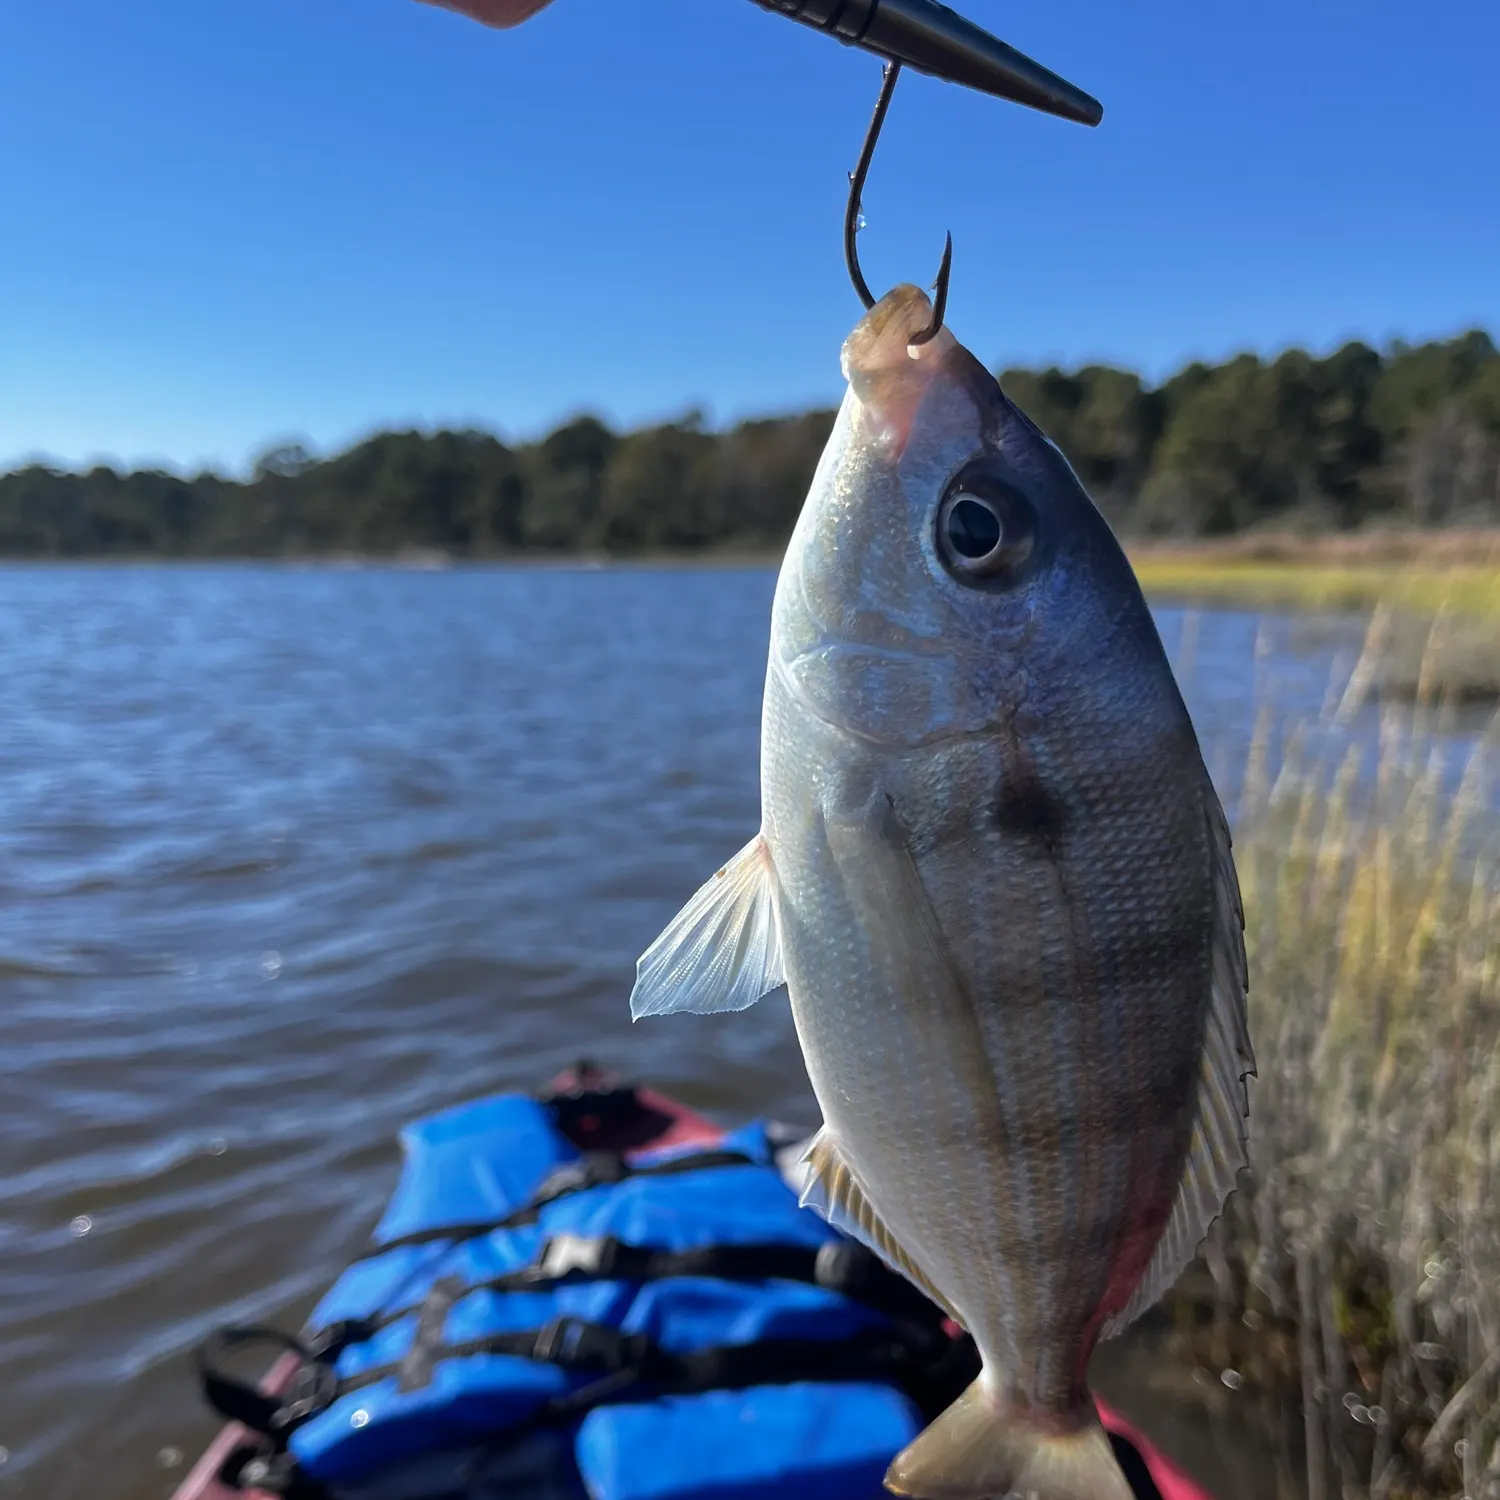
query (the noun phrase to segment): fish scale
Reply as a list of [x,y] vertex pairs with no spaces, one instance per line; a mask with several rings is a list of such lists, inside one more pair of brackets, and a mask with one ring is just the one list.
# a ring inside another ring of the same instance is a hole
[[946,328],[925,344],[910,340],[931,321],[924,294],[900,287],[872,309],[844,346],[848,393],[784,559],[772,614],[761,736],[762,830],[698,892],[640,961],[632,1014],[739,1010],[783,983],[824,1125],[806,1154],[804,1198],[948,1309],[974,1338],[984,1366],[978,1381],[892,1462],[887,1487],[929,1500],[977,1500],[1021,1490],[1045,1500],[1124,1500],[1128,1494],[1085,1385],[1093,1346],[1151,1305],[1194,1254],[1245,1164],[1248,1074],[1243,920],[1225,821],[1147,607],[1122,551],[1068,466]]

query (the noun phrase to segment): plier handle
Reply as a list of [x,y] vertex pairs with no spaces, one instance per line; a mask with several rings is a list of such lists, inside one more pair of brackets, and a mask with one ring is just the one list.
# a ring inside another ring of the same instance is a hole
[[1102,105],[1090,95],[993,36],[937,0],[753,0],[763,8],[825,32],[846,43],[945,80],[1090,126],[1097,125],[1104,115]]

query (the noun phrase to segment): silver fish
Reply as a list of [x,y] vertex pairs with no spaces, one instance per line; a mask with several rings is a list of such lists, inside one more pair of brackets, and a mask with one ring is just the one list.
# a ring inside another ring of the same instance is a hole
[[885,1482],[896,1494],[953,1500],[1031,1493],[1045,1500],[1129,1500],[1085,1382],[1092,1349],[1155,1302],[1195,1253],[1245,1165],[1250,1074],[1242,909],[1226,821],[1148,609],[1122,550],[1066,462],[947,330],[920,347],[910,342],[931,316],[926,295],[907,285],[876,304],[843,347],[847,394],[786,555],[776,590],[763,712],[761,833],[695,895],[640,961],[632,1014],[739,1010],[784,983],[824,1125],[806,1154],[804,1199],[898,1268],[973,1335],[984,1366],[974,1385],[894,1459]]

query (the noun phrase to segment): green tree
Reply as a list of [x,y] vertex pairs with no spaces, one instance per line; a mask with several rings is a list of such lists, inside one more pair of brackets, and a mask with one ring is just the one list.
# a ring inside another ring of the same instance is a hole
[[[537,442],[513,447],[483,431],[384,431],[324,459],[297,441],[279,441],[259,455],[244,483],[207,472],[185,478],[153,469],[123,474],[103,465],[75,474],[36,463],[0,476],[0,553],[8,556],[387,554],[415,547],[480,558],[526,551],[685,549],[732,545],[778,547],[793,527],[832,424],[833,412],[821,410],[707,430],[699,414],[620,436],[593,415],[576,416]],[[1152,390],[1135,373],[1093,363],[1076,370],[1004,371],[1005,391],[1055,441],[1116,527],[1179,535],[1221,535],[1259,526],[1352,527],[1378,520],[1500,523],[1500,355],[1488,334],[1476,330],[1448,340],[1377,350],[1355,341],[1322,358],[1294,349],[1268,361],[1246,353],[1217,366],[1195,361]]]
[[524,545],[555,551],[575,551],[597,539],[605,473],[620,441],[615,434],[598,418],[583,414],[560,427],[521,454],[528,487],[522,527]]
[[722,539],[727,520],[714,483],[713,457],[716,439],[703,429],[700,415],[693,413],[679,421],[628,434],[615,449],[604,474],[600,512],[595,531],[597,543],[612,552],[670,548],[699,548]]
[[721,517],[724,538],[750,544],[780,544],[788,537],[808,492],[819,459],[830,435],[835,413],[823,409],[795,417],[742,422],[718,441],[712,456],[712,486]]
[[999,378],[1006,393],[1055,442],[1106,515],[1116,524],[1126,524],[1150,465],[1152,453],[1161,431],[1161,402],[1134,373],[1091,364],[1070,375],[1054,367],[1039,373],[1016,369],[1004,371]]

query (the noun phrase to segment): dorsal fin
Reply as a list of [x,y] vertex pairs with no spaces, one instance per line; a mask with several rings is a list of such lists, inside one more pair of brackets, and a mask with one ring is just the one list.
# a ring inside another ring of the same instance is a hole
[[1152,1306],[1175,1282],[1195,1255],[1234,1189],[1239,1172],[1248,1164],[1248,1093],[1245,1080],[1256,1073],[1247,1017],[1248,981],[1242,900],[1233,861],[1231,834],[1216,793],[1209,786],[1207,800],[1214,894],[1211,995],[1198,1081],[1197,1108],[1186,1167],[1171,1214],[1147,1270],[1124,1309],[1104,1324],[1102,1337],[1116,1335]]

